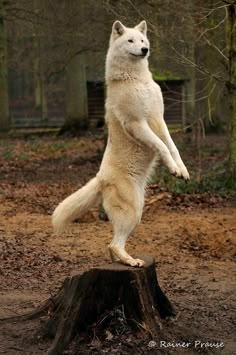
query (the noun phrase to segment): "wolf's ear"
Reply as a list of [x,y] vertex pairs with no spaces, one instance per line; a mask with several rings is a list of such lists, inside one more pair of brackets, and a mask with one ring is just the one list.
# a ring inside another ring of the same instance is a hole
[[142,21],[134,28],[144,34],[146,37],[147,33],[147,25],[146,21],[142,20],[144,21]]
[[115,21],[112,27],[112,34],[114,38],[116,38],[120,36],[124,33],[125,29],[125,26],[119,21]]

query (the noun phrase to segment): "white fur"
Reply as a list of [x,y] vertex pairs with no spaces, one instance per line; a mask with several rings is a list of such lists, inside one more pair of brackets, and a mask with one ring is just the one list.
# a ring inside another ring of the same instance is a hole
[[[145,20],[134,28],[127,28],[121,22],[117,21],[113,25],[109,48],[106,60],[106,79],[107,89],[106,112],[106,121],[108,128],[108,142],[100,169],[96,177],[84,187],[63,201],[56,209],[53,215],[53,223],[55,230],[62,231],[67,223],[75,219],[96,203],[101,200],[108,216],[113,225],[114,235],[112,242],[109,247],[112,260],[119,260],[126,264],[134,266],[141,266],[145,263],[141,260],[132,258],[125,250],[126,239],[140,221],[144,202],[145,187],[154,165],[158,156],[173,175],[189,180],[189,174],[169,133],[163,117],[164,109],[162,94],[159,86],[153,81],[152,76],[148,68],[149,42],[146,36],[147,27]],[[148,48],[148,52],[144,57],[142,48]]]
[[52,222],[55,232],[59,234],[63,233],[65,229],[67,224],[73,221],[81,216],[91,208],[91,206],[98,203],[100,198],[100,188],[98,179],[96,177],[91,180],[83,187],[71,195],[67,197],[64,201],[59,204],[53,213]]

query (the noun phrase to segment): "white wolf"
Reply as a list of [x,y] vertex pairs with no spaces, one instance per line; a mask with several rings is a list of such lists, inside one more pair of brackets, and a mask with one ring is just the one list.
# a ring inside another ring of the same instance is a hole
[[109,248],[112,260],[118,260],[123,263],[133,266],[144,266],[144,261],[130,256],[125,250],[125,246],[127,239],[130,234],[140,222],[144,203],[145,188],[155,162],[158,156],[172,175],[188,180],[189,174],[169,133],[163,118],[164,109],[162,94],[159,86],[153,81],[152,76],[148,68],[149,42],[146,35],[147,27],[145,20],[133,28],[127,28],[121,22],[117,21],[113,24],[108,53],[106,59],[106,81],[107,89],[106,112],[106,121],[108,128],[108,141],[100,169],[96,176],[83,187],[60,203],[53,213],[53,224],[55,231],[59,233],[63,232],[67,223],[71,222],[83,214],[95,204],[102,203],[110,221],[113,225],[114,236]]

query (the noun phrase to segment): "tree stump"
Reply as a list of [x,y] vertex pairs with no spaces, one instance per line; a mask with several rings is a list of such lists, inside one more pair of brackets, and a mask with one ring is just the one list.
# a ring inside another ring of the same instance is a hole
[[52,355],[59,354],[66,348],[74,336],[79,332],[84,331],[95,322],[97,322],[104,313],[122,305],[126,319],[130,325],[140,328],[154,337],[159,333],[159,327],[158,322],[160,318],[164,318],[175,315],[172,305],[159,286],[156,275],[154,258],[149,256],[142,256],[141,259],[145,260],[146,264],[143,268],[137,268],[131,267],[118,263],[107,264],[100,267],[96,267],[82,273],[77,273],[65,279],[64,283],[60,291],[50,303],[50,317],[45,323],[40,331],[42,335],[53,337],[54,340],[48,354]]

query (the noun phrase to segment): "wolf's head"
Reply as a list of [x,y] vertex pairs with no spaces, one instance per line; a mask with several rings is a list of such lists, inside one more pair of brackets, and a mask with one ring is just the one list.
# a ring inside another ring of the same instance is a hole
[[112,31],[110,41],[110,46],[117,57],[126,59],[135,60],[133,61],[141,60],[149,56],[149,42],[147,38],[147,26],[145,21],[140,22],[138,25],[133,28],[128,28],[123,25],[120,21],[115,21],[112,27]]

